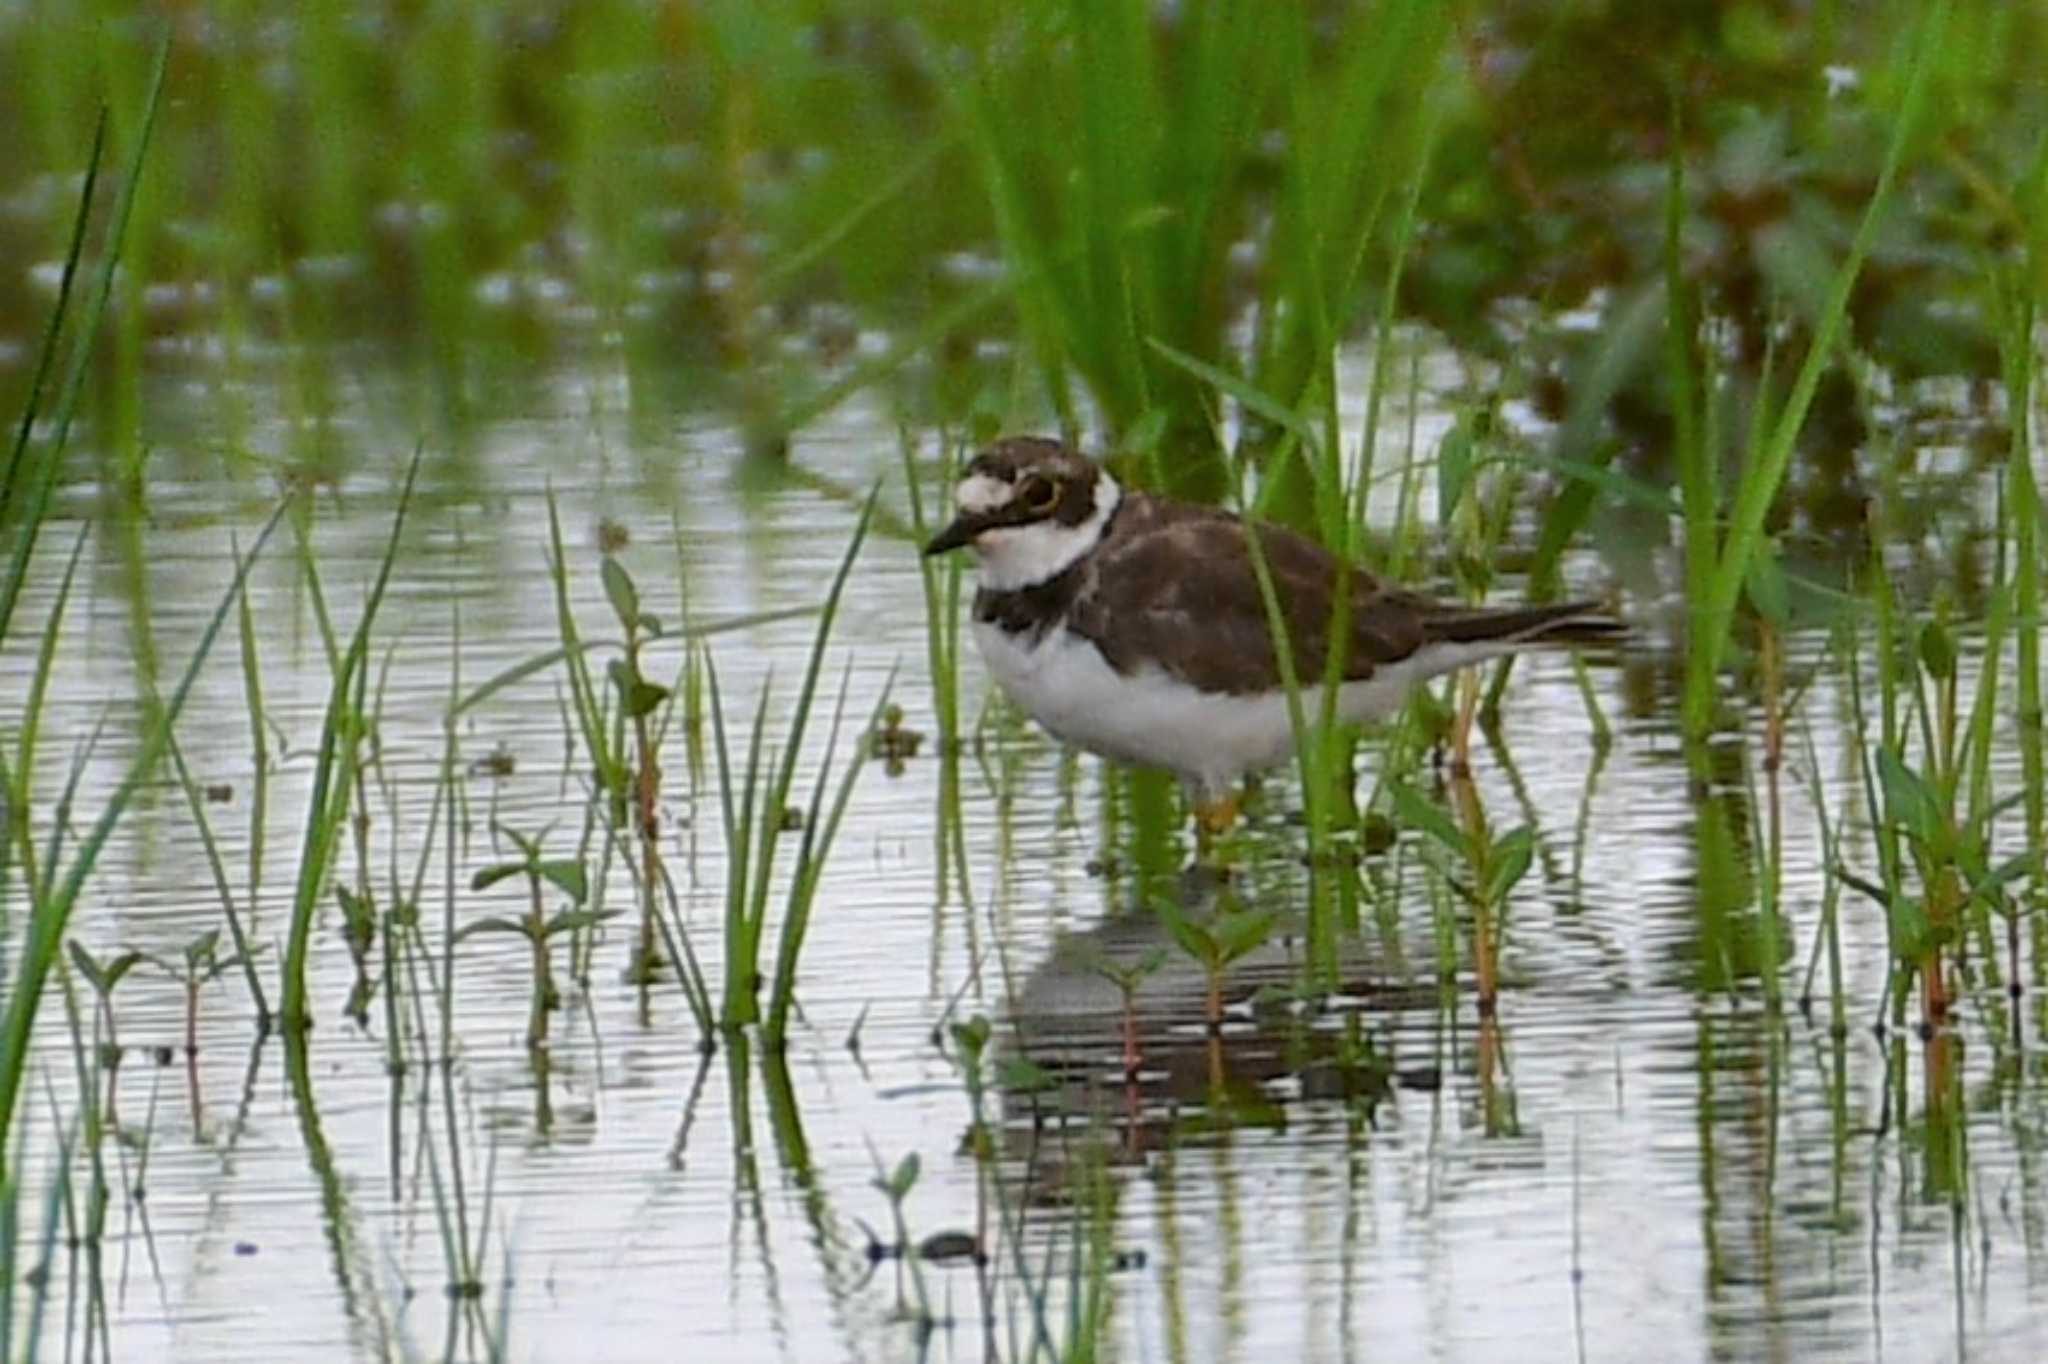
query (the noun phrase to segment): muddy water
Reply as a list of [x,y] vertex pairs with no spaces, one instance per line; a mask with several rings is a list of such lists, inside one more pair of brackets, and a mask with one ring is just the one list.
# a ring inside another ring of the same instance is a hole
[[[928,747],[895,775],[869,768],[851,803],[807,945],[786,1089],[757,1052],[706,1060],[674,984],[656,984],[646,1012],[622,973],[633,934],[615,922],[556,1019],[546,1125],[524,1043],[530,976],[523,942],[479,935],[456,953],[452,1122],[436,1067],[437,1002],[403,1075],[388,1072],[381,999],[362,1028],[341,1016],[355,974],[331,897],[314,944],[310,1106],[294,1098],[277,1040],[252,1047],[249,1001],[232,973],[202,995],[196,1065],[150,1054],[182,1041],[183,996],[162,972],[140,967],[117,990],[123,1146],[106,1148],[114,1205],[99,1273],[117,1358],[239,1360],[485,1356],[477,1323],[506,1330],[511,1359],[806,1360],[1020,1357],[1038,1327],[1016,1274],[1056,1271],[1050,1334],[1060,1337],[1077,1208],[1095,1188],[1111,1252],[1105,1347],[1124,1360],[2048,1358],[2048,1197],[2040,1186],[2040,1007],[2026,998],[2015,1048],[1996,987],[1965,998],[1959,1044],[1968,1101],[1957,1162],[1926,1125],[1920,1043],[1872,1036],[1886,960],[1882,925],[1863,903],[1842,905],[1849,1034],[1761,1008],[1755,918],[1740,894],[1701,888],[1701,848],[1720,818],[1748,846],[1741,780],[1695,801],[1678,755],[1675,700],[1602,664],[1592,679],[1618,733],[1599,761],[1567,662],[1545,657],[1518,669],[1478,781],[1497,826],[1533,823],[1542,849],[1509,910],[1498,1023],[1481,1026],[1469,987],[1440,988],[1436,922],[1413,846],[1370,864],[1379,892],[1336,999],[1309,1007],[1287,996],[1295,946],[1285,930],[1232,980],[1222,1038],[1202,1029],[1200,973],[1173,953],[1140,990],[1133,1025],[1143,1064],[1126,1079],[1124,1017],[1092,962],[1141,959],[1164,938],[1103,861],[1101,774],[998,715],[982,726],[961,799],[970,896],[934,894],[938,768]],[[609,633],[595,570],[598,521],[619,521],[649,609],[675,617],[678,561],[698,621],[816,602],[853,524],[848,502],[805,486],[742,487],[734,446],[717,431],[677,430],[637,445],[571,384],[473,438],[499,489],[488,502],[426,498],[380,623],[381,762],[370,798],[373,883],[412,877],[430,819],[448,695],[557,643],[545,572],[545,483],[558,486],[585,629]],[[572,847],[583,824],[582,780],[552,673],[496,696],[459,725],[466,811],[454,868],[456,922],[522,909],[515,882],[472,894],[469,874],[511,854],[494,821]],[[917,1290],[901,1264],[870,1261],[868,1228],[891,1225],[876,1166],[921,1157],[903,1213],[912,1238],[994,1223],[964,1138],[972,1115],[945,1025],[980,1012],[1026,1042],[1046,1087],[990,1101],[1007,1205],[1021,1212],[1021,1243],[988,1268],[923,1266],[936,1331],[926,1340],[900,1309]],[[252,579],[274,762],[255,934],[281,945],[328,673],[310,602],[281,544]],[[90,542],[48,717],[38,789],[51,798],[102,715],[77,805],[94,812],[133,748],[132,625],[111,536]],[[73,924],[84,943],[170,955],[220,920],[212,879],[183,800],[159,787],[123,825]],[[910,546],[878,535],[853,578],[826,675],[851,667],[848,714],[864,715],[894,667],[907,725],[933,728],[924,614]],[[259,499],[223,522],[221,485],[206,477],[152,494],[149,624],[167,668],[183,662],[226,582],[229,529],[248,539]],[[179,734],[201,780],[233,788],[209,810],[236,895],[247,894],[252,784],[248,718],[231,638],[208,665]],[[714,786],[693,782],[680,737],[668,749],[667,847],[695,947],[716,979],[725,866]],[[389,519],[390,469],[372,467],[324,499],[313,543],[340,628],[354,621]],[[812,624],[791,619],[714,641],[737,741],[772,674],[771,735],[783,734]],[[1821,909],[1820,837],[1800,766],[1787,792],[1785,994],[1794,999]],[[25,1167],[41,1182],[77,1093],[60,993],[45,1000]],[[895,467],[893,435],[855,412],[797,442],[794,460],[854,490]],[[1254,819],[1252,893],[1283,914],[1299,911],[1302,837],[1278,782]],[[1854,810],[1843,685],[1825,674],[1803,703],[1832,814]],[[443,1234],[456,1158],[464,1224],[488,1245],[479,1311],[452,1329]],[[59,1240],[45,1356],[83,1339],[93,1264]],[[436,844],[421,908],[437,953],[449,871]],[[0,696],[16,707],[31,660],[19,646],[0,659]],[[32,622],[47,609],[69,520],[52,532]],[[12,884],[0,928],[11,971],[26,918]],[[980,718],[986,689],[970,664],[963,696]]]

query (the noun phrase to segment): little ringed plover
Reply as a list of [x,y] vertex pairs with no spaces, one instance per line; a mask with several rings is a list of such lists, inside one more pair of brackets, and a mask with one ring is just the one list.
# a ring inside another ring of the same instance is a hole
[[[1167,769],[1183,782],[1205,832],[1220,833],[1235,819],[1237,786],[1246,773],[1281,764],[1295,752],[1286,692],[1244,523],[1234,514],[1122,488],[1106,469],[1058,440],[1017,436],[997,442],[970,461],[956,490],[957,516],[924,547],[928,556],[970,546],[980,558],[972,631],[987,666],[1007,696],[1061,741],[1127,764]],[[1626,633],[1623,623],[1588,601],[1493,610],[1442,601],[1387,583],[1353,566],[1336,713],[1347,724],[1386,718],[1425,679],[1524,648],[1609,642]],[[1261,525],[1256,531],[1291,644],[1305,715],[1319,715],[1341,562],[1325,547],[1280,527]]]

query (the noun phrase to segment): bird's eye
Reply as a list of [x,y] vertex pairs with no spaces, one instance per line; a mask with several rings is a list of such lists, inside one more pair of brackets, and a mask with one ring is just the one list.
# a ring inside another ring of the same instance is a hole
[[1020,502],[1026,510],[1035,514],[1050,513],[1059,502],[1059,488],[1054,482],[1045,478],[1034,476],[1026,481],[1020,493]]

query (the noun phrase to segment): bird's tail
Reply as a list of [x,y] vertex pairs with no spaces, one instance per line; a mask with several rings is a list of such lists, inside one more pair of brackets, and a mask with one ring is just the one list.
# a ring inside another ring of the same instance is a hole
[[1629,625],[1593,600],[1515,608],[1452,610],[1431,616],[1425,628],[1432,639],[1449,643],[1576,647],[1618,643],[1629,634]]

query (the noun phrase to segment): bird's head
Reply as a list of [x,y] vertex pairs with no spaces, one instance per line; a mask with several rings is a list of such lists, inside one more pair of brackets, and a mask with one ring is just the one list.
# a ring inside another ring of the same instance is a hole
[[1114,479],[1096,463],[1061,442],[1032,436],[1003,439],[979,453],[967,466],[955,492],[957,516],[924,547],[928,556],[972,546],[980,557],[982,585],[1001,591],[1035,585],[1057,575],[1098,542],[1122,495]]

